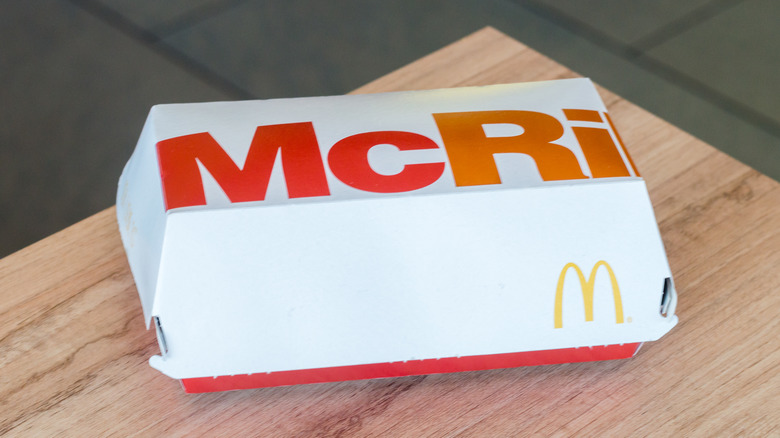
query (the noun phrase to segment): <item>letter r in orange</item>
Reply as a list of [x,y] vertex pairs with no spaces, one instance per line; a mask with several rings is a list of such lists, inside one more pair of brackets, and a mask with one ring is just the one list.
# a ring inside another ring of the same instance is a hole
[[[587,178],[583,173],[575,155],[566,147],[552,143],[563,135],[563,127],[557,119],[549,115],[531,111],[508,110],[433,114],[441,134],[451,165],[456,185],[463,186],[501,184],[500,178],[493,155],[499,153],[519,153],[528,155],[534,160],[543,180],[562,180]],[[524,133],[513,137],[487,137],[482,127],[486,124],[514,124],[523,128]]]

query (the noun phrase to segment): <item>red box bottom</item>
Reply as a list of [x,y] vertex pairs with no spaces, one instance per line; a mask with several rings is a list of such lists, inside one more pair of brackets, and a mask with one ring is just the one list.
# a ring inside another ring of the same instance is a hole
[[625,344],[548,350],[525,352],[418,360],[309,369],[250,374],[182,379],[181,382],[186,393],[198,393],[329,382],[443,373],[483,370],[566,363],[632,358],[642,343]]

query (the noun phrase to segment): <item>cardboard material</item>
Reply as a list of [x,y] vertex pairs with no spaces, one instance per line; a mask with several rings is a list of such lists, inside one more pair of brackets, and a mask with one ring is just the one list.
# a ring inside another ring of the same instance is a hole
[[633,165],[593,85],[586,79],[385,94],[154,106],[135,150],[120,179],[117,206],[119,226],[147,321],[154,319],[162,354],[151,358],[151,365],[195,392],[631,357],[643,342],[657,339],[675,326],[675,295],[670,271],[644,182]]

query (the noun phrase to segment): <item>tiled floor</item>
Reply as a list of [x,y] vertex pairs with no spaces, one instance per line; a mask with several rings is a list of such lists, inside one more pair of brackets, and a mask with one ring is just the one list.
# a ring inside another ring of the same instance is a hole
[[771,0],[635,0],[417,0],[385,1],[348,0],[339,2],[234,0],[41,0],[36,2],[6,1],[0,7],[0,223],[0,256],[6,255],[113,204],[116,180],[136,141],[149,107],[155,103],[333,94],[342,94],[489,24],[587,76],[776,179],[780,179],[780,87],[777,72],[780,67],[780,4]]

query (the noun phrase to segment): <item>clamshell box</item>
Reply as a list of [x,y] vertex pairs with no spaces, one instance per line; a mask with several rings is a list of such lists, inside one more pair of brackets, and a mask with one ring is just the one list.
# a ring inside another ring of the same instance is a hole
[[645,184],[631,161],[592,83],[585,78],[556,81],[382,94],[209,103],[159,105],[152,108],[136,148],[119,181],[117,212],[121,235],[148,325],[154,324],[162,353],[149,359],[153,367],[182,382],[187,393],[632,357],[643,342],[658,339],[675,325],[675,293],[669,267]]

